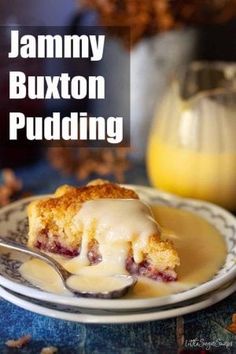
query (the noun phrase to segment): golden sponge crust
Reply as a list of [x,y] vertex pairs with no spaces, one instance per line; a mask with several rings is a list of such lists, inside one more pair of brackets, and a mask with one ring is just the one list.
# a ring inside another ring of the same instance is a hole
[[138,199],[138,195],[134,191],[106,181],[96,180],[86,186],[82,187],[75,187],[67,185],[60,186],[55,192],[53,197],[41,199],[34,201],[28,206],[29,226],[29,235],[28,244],[31,248],[35,245],[35,241],[43,232],[47,233],[48,237],[55,237],[56,235],[60,235],[60,242],[65,243],[63,246],[73,248],[79,247],[81,241],[82,233],[71,224],[71,221],[73,217],[79,210],[82,204],[87,201],[105,198],[108,199]]
[[156,235],[152,235],[149,240],[149,241],[148,245],[146,249],[144,249],[145,258],[150,261],[150,263],[161,271],[165,271],[164,270],[169,268],[174,269],[176,265],[177,266],[181,264],[180,263],[179,257],[177,252],[174,248],[172,243],[169,241],[163,241]]
[[[79,249],[83,234],[83,229],[79,230],[77,225],[73,225],[72,220],[77,213],[84,202],[97,199],[139,199],[138,195],[133,190],[102,180],[96,180],[87,185],[79,188],[66,185],[60,186],[52,197],[36,200],[31,203],[28,207],[29,225],[29,233],[28,246],[34,247],[46,237],[49,245],[54,244],[58,239],[63,247],[70,250]],[[178,255],[171,242],[167,241],[162,241],[160,237],[160,231],[153,235],[151,235],[147,246],[143,251],[143,258],[147,260],[161,271],[168,269],[173,269],[180,263]],[[91,225],[90,236],[91,244],[96,239],[92,236],[96,234],[96,225]]]

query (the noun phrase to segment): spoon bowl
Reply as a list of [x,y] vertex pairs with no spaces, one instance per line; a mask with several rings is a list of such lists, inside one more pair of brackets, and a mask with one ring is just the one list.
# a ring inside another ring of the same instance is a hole
[[[71,276],[67,281],[67,287],[74,290],[73,291],[75,294],[82,297],[93,298],[112,299],[119,298],[127,294],[128,291],[136,284],[137,280],[135,277],[128,275],[122,275],[117,274],[110,276],[105,276],[97,279],[97,283],[100,282],[106,283],[103,288],[100,284],[99,290],[92,288],[90,282],[91,280],[89,276],[88,277],[76,275],[77,276]],[[77,283],[75,289],[73,286],[73,277],[77,278]],[[86,278],[86,282],[85,282],[83,278]],[[86,288],[86,283],[88,285]],[[85,283],[85,287],[84,284]]]

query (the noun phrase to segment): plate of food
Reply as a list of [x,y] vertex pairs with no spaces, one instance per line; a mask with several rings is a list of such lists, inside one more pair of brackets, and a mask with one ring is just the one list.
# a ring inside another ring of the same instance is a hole
[[[27,245],[28,249],[37,250],[57,261],[71,276],[68,280],[69,287],[75,290],[76,295],[65,287],[58,274],[50,265],[39,259],[2,247],[0,253],[0,284],[6,288],[23,295],[53,303],[90,309],[114,309],[118,311],[134,309],[138,310],[173,304],[200,296],[216,289],[232,280],[236,274],[236,218],[225,210],[210,203],[180,198],[148,187],[136,186],[123,186],[101,180],[96,180],[84,187],[60,186],[53,195],[30,197],[11,204],[0,210],[0,235],[7,241],[14,241],[21,245]],[[129,288],[120,277],[135,279]],[[110,295],[102,299],[99,295],[105,293]],[[126,291],[120,291],[126,286]]]

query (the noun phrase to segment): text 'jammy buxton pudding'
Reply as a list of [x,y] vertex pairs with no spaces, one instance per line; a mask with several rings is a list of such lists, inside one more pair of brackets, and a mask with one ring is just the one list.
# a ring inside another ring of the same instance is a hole
[[171,242],[161,240],[161,229],[153,217],[152,212],[148,205],[142,202],[134,191],[105,181],[97,180],[84,187],[77,188],[66,185],[58,188],[53,197],[41,199],[32,202],[28,207],[29,225],[29,236],[28,245],[39,249],[43,251],[64,256],[74,262],[75,268],[71,273],[77,273],[76,266],[80,271],[86,268],[100,275],[107,274],[134,274],[165,282],[176,280],[177,276],[174,268],[180,264],[178,255]]

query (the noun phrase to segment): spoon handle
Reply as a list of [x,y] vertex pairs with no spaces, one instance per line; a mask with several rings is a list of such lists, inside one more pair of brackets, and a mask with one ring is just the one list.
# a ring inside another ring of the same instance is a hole
[[31,249],[26,246],[10,240],[6,238],[2,237],[0,237],[0,246],[10,249],[25,253],[29,255],[44,261],[55,269],[63,281],[64,282],[71,274],[65,269],[55,260],[51,257],[45,254],[40,251]]

